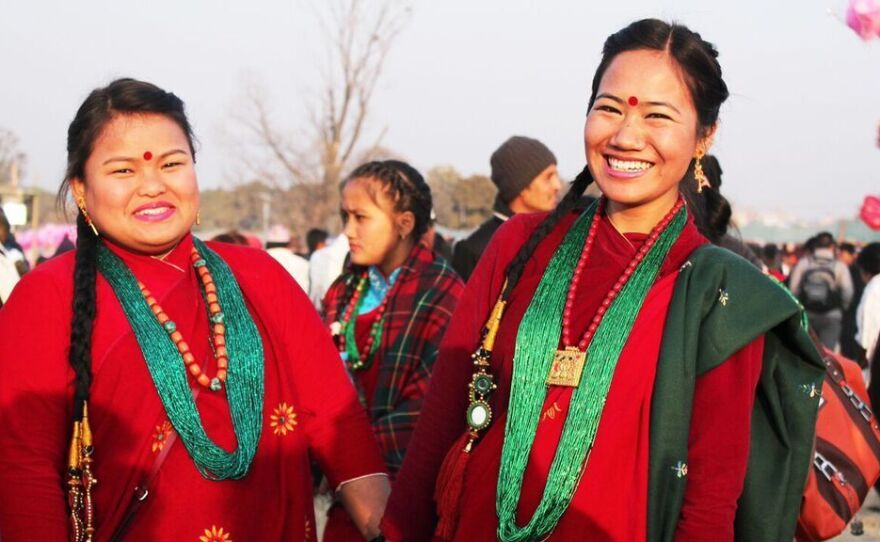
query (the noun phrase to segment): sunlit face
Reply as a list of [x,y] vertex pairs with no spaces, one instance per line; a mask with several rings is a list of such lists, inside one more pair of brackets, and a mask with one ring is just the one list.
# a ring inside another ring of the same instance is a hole
[[341,215],[344,226],[343,232],[349,241],[351,262],[363,266],[382,265],[396,249],[401,240],[401,232],[398,221],[399,215],[393,208],[393,202],[384,192],[378,182],[371,179],[357,178],[346,183],[341,194]]
[[527,212],[546,212],[554,209],[558,201],[559,193],[562,187],[558,174],[558,170],[556,164],[551,164],[538,175],[532,181],[518,196],[522,205],[527,208]]
[[697,114],[681,70],[673,58],[663,51],[637,50],[622,53],[615,57],[600,81],[596,99],[587,117],[585,129],[585,144],[587,161],[596,182],[612,206],[620,208],[654,208],[666,210],[674,205],[678,192],[678,184],[686,172],[699,144],[704,152],[708,150],[709,138],[699,140]]
[[109,122],[95,142],[93,150],[85,165],[85,179],[73,179],[72,186],[75,198],[84,197],[86,208],[100,235],[129,250],[150,254],[161,254],[173,248],[190,229],[195,219],[199,203],[199,197],[193,159],[187,138],[177,123],[165,116],[155,114],[139,115],[119,115]]

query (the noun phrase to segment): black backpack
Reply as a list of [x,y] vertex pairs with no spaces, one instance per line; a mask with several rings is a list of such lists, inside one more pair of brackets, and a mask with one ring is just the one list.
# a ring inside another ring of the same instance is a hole
[[842,300],[840,291],[832,266],[820,262],[809,268],[804,272],[800,283],[798,297],[806,310],[817,313],[826,313],[835,309],[842,308]]

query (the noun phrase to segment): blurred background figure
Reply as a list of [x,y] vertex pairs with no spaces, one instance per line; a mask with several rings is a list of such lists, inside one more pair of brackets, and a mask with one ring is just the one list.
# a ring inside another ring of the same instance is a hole
[[312,254],[316,251],[326,246],[327,245],[328,233],[326,230],[318,228],[313,228],[308,231],[306,236],[307,250],[308,250],[306,258],[311,259]]
[[322,310],[324,297],[332,284],[342,273],[349,251],[348,241],[345,235],[341,234],[331,240],[324,246],[312,253],[309,264],[309,297],[315,307],[320,311]]
[[230,231],[223,232],[214,236],[209,240],[213,241],[246,246],[251,246],[247,236],[237,230],[228,230]]
[[452,265],[463,280],[467,281],[492,236],[502,223],[515,214],[522,213],[549,212],[556,206],[562,186],[558,176],[556,156],[546,146],[538,140],[523,136],[513,136],[503,143],[490,157],[491,179],[498,189],[492,216],[482,224],[469,236],[455,245]]
[[859,360],[861,355],[861,349],[856,340],[857,329],[856,324],[856,313],[865,285],[862,272],[856,261],[858,254],[857,247],[851,242],[841,242],[838,248],[838,258],[849,270],[853,288],[853,297],[849,306],[844,310],[842,323],[840,343],[840,351],[845,357],[855,360]]
[[853,285],[848,267],[836,258],[836,243],[830,232],[821,232],[806,242],[807,253],[795,266],[791,273],[789,287],[802,303],[808,315],[810,323],[825,346],[833,350],[838,350],[840,341],[844,311],[849,307],[853,298]]
[[266,251],[287,270],[305,292],[309,292],[309,264],[308,260],[297,254],[291,249],[291,236],[289,230],[282,225],[276,224],[268,230],[266,240]]
[[869,395],[873,405],[880,405],[880,354],[878,344],[880,337],[880,243],[874,242],[864,247],[857,258],[857,264],[866,285],[856,311],[856,341],[861,350],[860,355],[868,364],[870,373],[869,390]]

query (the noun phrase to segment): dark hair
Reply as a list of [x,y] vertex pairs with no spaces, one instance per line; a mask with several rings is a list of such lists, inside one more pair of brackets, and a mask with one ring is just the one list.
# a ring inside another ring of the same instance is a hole
[[866,273],[873,276],[879,274],[880,274],[880,242],[873,242],[862,248],[856,260],[859,267]]
[[230,244],[234,244],[238,245],[249,246],[250,244],[246,236],[236,230],[231,230],[216,235],[210,240]]
[[856,248],[854,244],[850,242],[843,242],[838,246],[839,252],[846,252],[855,256],[856,252]]
[[432,198],[430,188],[422,176],[415,168],[404,162],[396,160],[385,160],[368,162],[357,167],[342,183],[342,189],[349,182],[356,179],[371,179],[381,184],[383,190],[393,203],[393,207],[396,212],[412,212],[415,219],[415,225],[412,233],[414,240],[418,241],[428,228],[432,206]]
[[814,250],[820,248],[830,248],[836,245],[833,235],[830,232],[824,231],[817,234],[812,238],[811,249]]
[[[683,25],[671,24],[655,19],[644,19],[635,22],[608,37],[604,43],[602,59],[593,77],[591,96],[588,103],[588,111],[595,101],[602,78],[613,60],[621,53],[639,50],[653,50],[666,52],[674,59],[681,69],[697,114],[698,124],[695,128],[701,136],[706,135],[717,122],[721,105],[729,95],[717,58],[718,54],[713,45]],[[507,270],[507,286],[502,296],[507,299],[518,281],[526,263],[539,243],[553,228],[560,218],[575,208],[583,193],[593,180],[588,166],[575,179],[566,195],[557,207],[538,227],[511,262]],[[715,214],[714,206],[718,200],[712,199],[710,214]],[[692,161],[689,171],[693,169]]]
[[320,243],[326,242],[329,233],[325,230],[317,228],[311,228],[306,235],[306,241],[309,254],[313,253],[317,248]]
[[[417,244],[430,225],[432,205],[431,190],[421,174],[409,164],[397,160],[369,161],[357,167],[351,173],[341,184],[341,188],[355,179],[369,179],[380,184],[384,193],[393,201],[393,207],[396,212],[412,212],[416,221],[411,235]],[[345,288],[337,306],[337,317],[341,317],[344,310],[354,293],[357,283],[355,276],[360,270],[352,264],[353,274],[346,279]]]
[[[108,124],[119,115],[131,115],[154,114],[163,115],[178,124],[187,138],[192,155],[195,160],[192,130],[185,113],[184,103],[176,96],[150,83],[127,78],[115,80],[105,87],[93,90],[82,103],[68,129],[67,144],[67,169],[57,195],[58,206],[65,206],[72,179],[79,179],[85,182],[85,165],[93,150],[96,141]],[[70,340],[69,361],[76,375],[74,419],[82,419],[82,402],[88,399],[91,379],[91,348],[92,330],[95,313],[95,283],[97,271],[97,260],[98,239],[88,226],[83,213],[79,210],[76,220],[78,237],[75,260],[73,310]]]
[[730,204],[721,193],[722,175],[723,171],[717,158],[712,155],[707,155],[701,160],[703,170],[711,186],[698,193],[697,182],[694,176],[694,164],[692,163],[680,186],[688,205],[688,211],[692,213],[697,229],[712,243],[716,244],[726,235],[731,224],[732,210]]

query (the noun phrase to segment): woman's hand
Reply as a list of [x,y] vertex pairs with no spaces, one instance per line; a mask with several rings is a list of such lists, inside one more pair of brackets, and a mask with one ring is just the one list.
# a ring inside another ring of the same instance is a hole
[[365,540],[372,540],[380,535],[379,524],[384,512],[390,492],[390,484],[387,476],[383,474],[376,474],[346,482],[341,485],[337,493],[339,499],[351,517],[353,522]]

